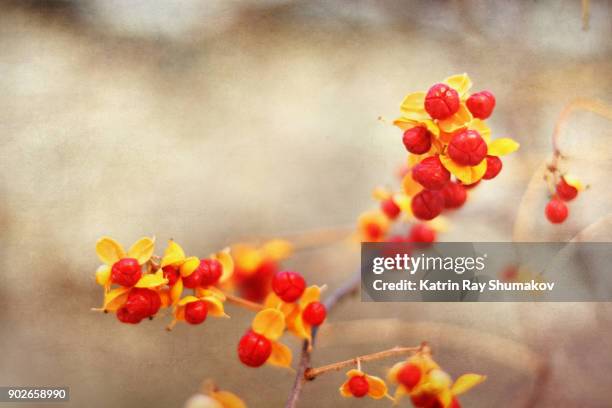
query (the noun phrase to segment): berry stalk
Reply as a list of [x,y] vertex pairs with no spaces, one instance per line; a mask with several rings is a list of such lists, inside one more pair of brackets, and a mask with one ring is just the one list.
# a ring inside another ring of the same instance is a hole
[[248,300],[232,294],[224,292],[225,297],[227,301],[243,308],[257,312],[264,309],[264,307],[262,304],[254,302]]

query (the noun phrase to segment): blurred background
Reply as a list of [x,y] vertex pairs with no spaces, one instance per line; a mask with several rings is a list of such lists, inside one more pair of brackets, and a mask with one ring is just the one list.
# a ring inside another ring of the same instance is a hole
[[[87,1],[0,1],[0,208],[2,285],[0,291],[0,385],[65,385],[71,387],[71,407],[180,407],[207,377],[241,396],[250,407],[282,407],[294,377],[285,371],[267,367],[256,370],[241,366],[235,354],[236,344],[252,315],[230,307],[231,320],[212,320],[199,327],[179,326],[173,333],[164,332],[165,318],[131,327],[88,310],[101,302],[102,291],[93,280],[98,261],[93,248],[98,237],[108,234],[128,246],[142,235],[156,235],[161,247],[168,237],[178,240],[190,254],[201,255],[251,237],[280,237],[302,231],[354,225],[359,213],[376,205],[369,194],[376,185],[394,185],[394,172],[405,158],[400,131],[390,125],[406,93],[424,89],[454,73],[469,72],[476,90],[488,89],[497,96],[497,108],[489,123],[495,136],[511,136],[521,143],[520,151],[505,159],[502,175],[475,190],[466,206],[450,217],[451,229],[439,239],[451,241],[510,241],[518,228],[520,240],[570,240],[586,228],[587,239],[610,240],[610,200],[610,121],[590,113],[574,113],[560,140],[568,168],[592,188],[570,205],[570,219],[559,227],[545,221],[546,189],[538,171],[550,155],[553,125],[562,107],[577,96],[612,102],[612,2],[591,0],[589,29],[583,30],[581,1],[318,1],[274,0],[146,1],[93,0]],[[609,304],[362,304],[355,298],[337,307],[314,355],[314,364],[320,365],[397,345],[413,345],[429,339],[440,363],[455,377],[467,371],[488,374],[488,381],[460,399],[465,407],[610,407],[612,328]],[[297,253],[285,266],[302,271],[310,281],[337,287],[359,266],[358,247],[340,243]],[[306,385],[301,407],[379,406],[385,402],[344,400],[336,392],[345,375],[337,372]],[[381,375],[393,360],[368,365],[370,373]],[[296,355],[300,344],[287,340]]]

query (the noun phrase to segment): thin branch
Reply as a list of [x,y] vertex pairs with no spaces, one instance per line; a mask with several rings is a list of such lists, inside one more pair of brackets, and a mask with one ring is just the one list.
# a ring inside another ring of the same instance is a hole
[[229,293],[224,293],[227,301],[250,310],[257,312],[264,309],[264,305],[254,302],[248,300],[234,295]]
[[[317,333],[317,329],[314,327],[312,335],[312,347],[306,339],[303,344],[300,359],[293,386],[290,392],[285,408],[295,408],[299,399],[302,388],[306,380],[305,374],[310,365],[312,348],[314,346]],[[360,272],[358,272],[343,285],[331,294],[324,302],[327,309],[328,313],[342,300],[352,294],[358,292],[360,285]]]
[[386,350],[356,357],[351,359],[338,362],[315,368],[308,368],[303,375],[306,380],[313,380],[318,376],[331,371],[337,371],[345,367],[359,365],[360,363],[377,360],[400,355],[413,354],[420,352],[425,352],[429,349],[425,342],[421,346],[415,347],[396,347]]

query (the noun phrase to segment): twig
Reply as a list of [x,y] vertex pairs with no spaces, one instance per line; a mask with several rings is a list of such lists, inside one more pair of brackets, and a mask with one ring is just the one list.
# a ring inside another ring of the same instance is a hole
[[[310,365],[312,348],[307,339],[303,344],[300,359],[295,378],[294,383],[286,403],[285,408],[295,408],[299,399],[302,388],[306,380],[305,374]],[[358,291],[360,284],[360,271],[352,277],[342,286],[332,293],[324,302],[327,309],[328,313],[334,308],[336,304],[346,297]],[[312,334],[312,346],[314,346],[317,333],[316,327]]]
[[234,295],[229,293],[223,293],[228,301],[239,306],[246,308],[250,310],[256,311],[256,312],[264,309],[264,305],[254,302],[248,300]]
[[364,362],[377,360],[400,355],[408,354],[412,354],[427,350],[428,346],[424,342],[421,346],[415,347],[396,347],[386,350],[361,356],[315,368],[308,368],[303,375],[306,380],[313,380],[318,376],[331,371],[337,371],[348,366],[359,365]]

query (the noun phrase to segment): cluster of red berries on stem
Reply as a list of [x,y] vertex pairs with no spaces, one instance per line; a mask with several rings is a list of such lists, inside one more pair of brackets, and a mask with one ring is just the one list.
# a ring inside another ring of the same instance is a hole
[[425,223],[417,223],[411,227],[406,235],[394,235],[388,238],[388,242],[403,243],[412,243],[421,245],[425,245],[430,244],[436,241],[437,234],[435,229]]
[[555,192],[545,208],[545,215],[550,222],[554,224],[559,224],[564,222],[567,218],[569,214],[569,210],[566,203],[576,198],[582,187],[581,183],[572,177],[568,176],[561,176],[555,187]]
[[466,189],[476,186],[482,179],[489,180],[495,178],[502,169],[502,162],[499,156],[511,153],[518,148],[518,143],[507,137],[491,141],[490,137],[491,131],[484,122],[493,112],[496,102],[494,95],[488,91],[482,91],[470,95],[471,79],[465,74],[448,77],[443,83],[434,84],[426,93],[417,92],[407,95],[401,106],[402,116],[393,122],[404,131],[402,141],[410,156],[411,165],[402,182],[406,194],[411,197],[410,207],[413,215],[420,220],[432,220],[446,209],[456,209],[462,206],[467,198]]
[[[272,282],[272,289],[275,294],[286,303],[292,303],[298,300],[303,294],[306,288],[306,282],[302,275],[296,272],[290,271],[284,271],[275,275]],[[318,301],[314,301],[307,304],[302,311],[302,319],[307,323],[313,326],[318,326],[323,323],[327,315],[327,311],[325,305]]]
[[[286,327],[300,337],[309,339],[311,335],[310,329],[320,325],[325,321],[327,314],[326,306],[319,301],[320,288],[314,286],[307,288],[305,280],[301,274],[293,271],[283,271],[274,275],[272,282],[272,293],[268,296],[260,314],[269,314],[264,318],[255,318],[253,325],[241,338],[238,345],[238,356],[241,362],[250,367],[258,367],[269,361],[274,351],[284,347],[274,342]],[[265,335],[270,327],[277,327],[280,323],[281,329],[272,330],[272,335]],[[298,332],[297,327],[302,328]]]

